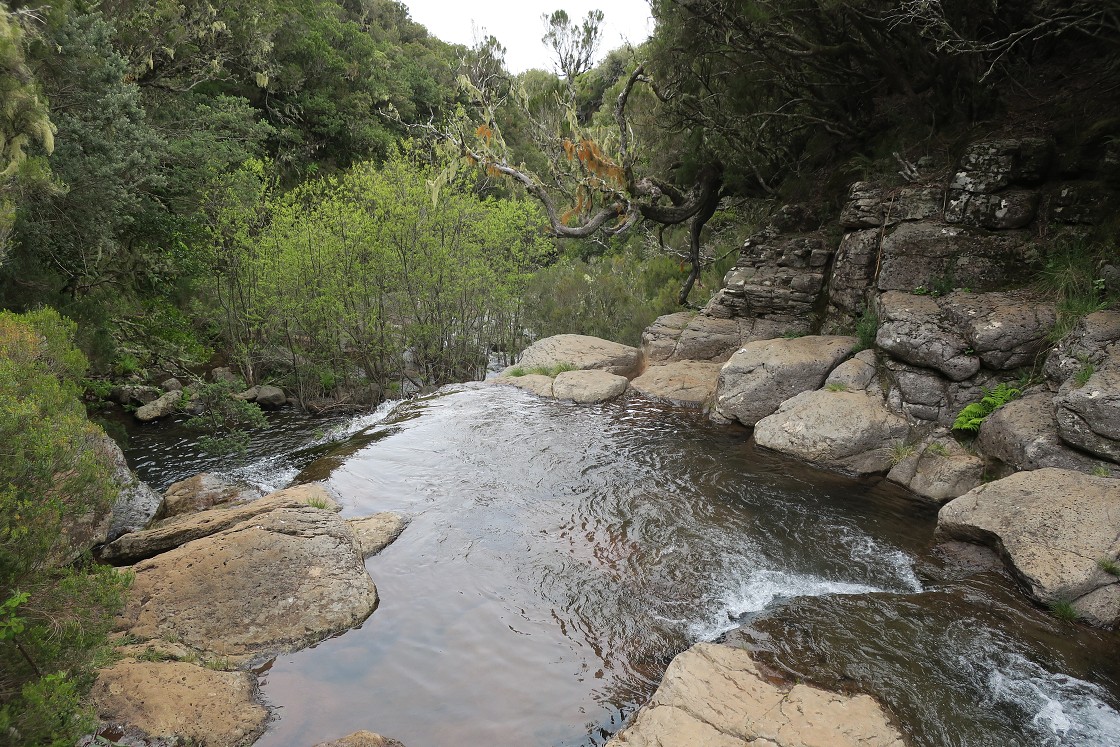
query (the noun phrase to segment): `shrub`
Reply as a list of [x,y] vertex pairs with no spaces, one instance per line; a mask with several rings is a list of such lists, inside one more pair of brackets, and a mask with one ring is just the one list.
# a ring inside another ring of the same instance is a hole
[[994,411],[1008,402],[1017,398],[1021,395],[1021,390],[1004,383],[992,389],[983,389],[984,396],[977,402],[972,403],[963,408],[956,418],[953,424],[953,429],[971,432],[977,432],[985,419]]
[[104,515],[117,491],[109,466],[100,458],[97,446],[104,435],[86,419],[80,398],[85,359],[73,346],[74,325],[49,309],[22,315],[0,312],[0,443],[4,444],[4,458],[0,460],[0,744],[47,745],[72,744],[89,725],[91,716],[80,709],[81,697],[92,682],[92,670],[105,644],[113,613],[119,609],[127,579],[112,569],[84,563],[70,531],[80,517]]
[[856,351],[874,348],[876,336],[879,324],[879,320],[875,311],[869,306],[864,310],[856,324],[855,328],[855,332],[859,342]]

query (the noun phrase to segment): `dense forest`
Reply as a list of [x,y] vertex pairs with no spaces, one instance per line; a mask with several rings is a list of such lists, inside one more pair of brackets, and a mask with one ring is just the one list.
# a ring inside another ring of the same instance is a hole
[[[718,286],[745,236],[787,201],[834,207],[854,179],[949,164],[970,128],[1013,111],[1029,86],[1082,84],[1097,92],[1048,115],[1070,121],[1064,136],[1090,152],[1120,137],[1114,101],[1120,18],[1118,0],[652,0],[656,34],[639,47],[599,51],[601,12],[577,20],[560,11],[542,20],[541,35],[556,59],[554,71],[507,72],[501,40],[486,36],[468,48],[436,40],[395,0],[111,0],[99,3],[64,0],[50,5],[0,4],[0,332],[0,606],[0,744],[69,744],[89,726],[80,703],[125,579],[69,554],[63,519],[111,501],[112,487],[79,399],[105,395],[109,380],[147,382],[172,373],[193,381],[218,362],[231,366],[245,384],[278,383],[305,407],[367,406],[406,388],[481,377],[491,353],[514,354],[533,338],[575,331],[635,344],[647,323],[683,304],[700,305]],[[1093,240],[1115,245],[1115,225]]]

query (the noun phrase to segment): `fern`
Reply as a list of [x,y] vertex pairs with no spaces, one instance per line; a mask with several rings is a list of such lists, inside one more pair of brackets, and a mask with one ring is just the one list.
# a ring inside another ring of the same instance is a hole
[[1003,382],[993,389],[982,389],[984,396],[977,402],[972,403],[963,408],[956,418],[952,429],[971,432],[977,432],[984,421],[994,411],[1008,402],[1018,398],[1021,394],[1021,390]]

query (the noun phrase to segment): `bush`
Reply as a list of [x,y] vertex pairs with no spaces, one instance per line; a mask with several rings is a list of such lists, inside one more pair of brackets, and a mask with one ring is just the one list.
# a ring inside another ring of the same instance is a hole
[[73,346],[74,325],[49,309],[22,315],[0,312],[0,440],[6,453],[0,463],[0,745],[70,745],[89,725],[88,715],[79,708],[81,697],[92,682],[93,663],[105,644],[112,616],[119,607],[126,580],[111,569],[87,565],[70,531],[84,520],[103,516],[117,492],[109,466],[100,458],[97,446],[104,434],[86,419],[80,396],[85,359]]

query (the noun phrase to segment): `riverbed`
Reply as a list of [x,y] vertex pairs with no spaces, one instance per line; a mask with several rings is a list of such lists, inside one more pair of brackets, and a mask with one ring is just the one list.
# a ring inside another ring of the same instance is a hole
[[239,461],[204,456],[175,422],[133,429],[126,453],[143,478],[159,487],[203,470],[220,471],[273,490],[293,482],[322,480],[337,494],[347,516],[397,510],[413,519],[399,541],[366,562],[382,601],[364,626],[276,660],[262,670],[262,692],[277,714],[258,746],[303,747],[364,728],[394,737],[411,747],[548,745],[569,747],[604,744],[652,693],[671,658],[697,641],[724,640],[749,647],[780,672],[843,689],[868,691],[880,698],[916,747],[1113,746],[1120,744],[1120,672],[1116,635],[1062,622],[1024,601],[1008,578],[984,559],[942,554],[933,543],[936,511],[885,480],[857,480],[813,469],[755,447],[743,428],[714,425],[700,414],[633,397],[595,407],[543,400],[511,387],[465,385],[355,418],[313,419],[292,413],[276,414]]

